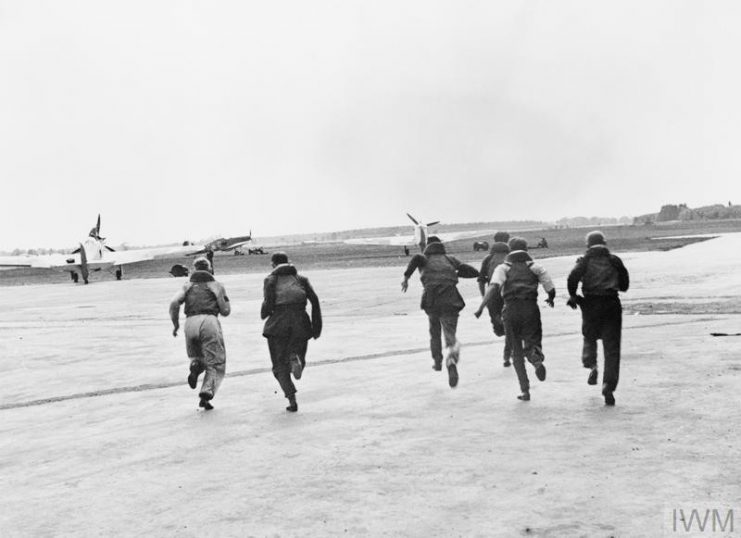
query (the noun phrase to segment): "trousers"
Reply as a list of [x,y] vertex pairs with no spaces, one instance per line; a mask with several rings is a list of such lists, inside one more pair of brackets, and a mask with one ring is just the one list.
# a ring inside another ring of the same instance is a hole
[[306,356],[308,345],[308,341],[305,337],[298,338],[292,335],[285,336],[268,336],[267,341],[272,364],[272,372],[279,384],[286,398],[293,396],[297,391],[294,383],[291,377],[291,370],[290,359],[293,354],[298,355],[303,368],[306,363]]
[[530,385],[526,370],[524,359],[536,366],[545,360],[542,348],[542,328],[539,308],[535,299],[513,299],[505,302],[502,314],[505,327],[505,335],[512,347],[512,361],[522,393],[529,392]]
[[622,306],[618,296],[585,296],[580,305],[582,310],[582,330],[583,338],[582,361],[585,368],[592,368],[597,366],[597,357],[598,347],[597,342],[600,338],[603,344],[604,364],[603,383],[613,392],[617,387],[619,378],[621,347],[622,313]]
[[209,314],[187,316],[185,323],[185,335],[187,356],[191,359],[191,370],[198,373],[205,372],[199,394],[204,394],[214,397],[225,375],[225,366],[226,358],[224,342],[221,326],[217,316]]
[[[430,340],[430,348],[432,357],[436,364],[442,364],[443,355],[442,346],[442,339],[444,338],[446,347],[452,348],[457,341],[456,334],[458,318],[458,311],[426,311],[428,316]],[[457,363],[457,355],[452,359]]]

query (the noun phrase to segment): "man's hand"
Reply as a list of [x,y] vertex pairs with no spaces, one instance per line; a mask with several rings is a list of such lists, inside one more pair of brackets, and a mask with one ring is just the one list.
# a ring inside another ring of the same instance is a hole
[[474,312],[474,316],[478,319],[482,314],[483,310],[481,307]]
[[548,303],[549,307],[554,308],[555,290],[551,290],[548,294],[548,298],[546,299],[546,303],[547,305]]
[[172,333],[173,337],[177,337],[177,334],[179,329],[179,325],[174,325],[174,327]]
[[566,304],[571,307],[572,310],[576,310],[576,306],[581,306],[582,302],[585,298],[580,295],[573,295],[571,296],[570,296],[568,301],[566,301]]
[[402,292],[406,292],[408,288],[408,278],[405,277],[402,281],[401,284],[401,288]]

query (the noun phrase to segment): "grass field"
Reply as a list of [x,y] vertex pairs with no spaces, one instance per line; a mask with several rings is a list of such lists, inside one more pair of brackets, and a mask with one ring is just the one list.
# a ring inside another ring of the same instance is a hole
[[[649,226],[606,226],[600,228],[608,237],[608,246],[616,252],[659,250],[672,250],[705,238],[671,238],[680,235],[709,234],[741,231],[741,221],[735,220],[719,221],[681,222]],[[408,260],[400,247],[384,246],[349,245],[342,243],[310,243],[279,248],[288,253],[290,260],[302,270],[309,270],[313,268],[335,268],[404,266]],[[549,249],[533,249],[532,254],[537,258],[571,255],[578,256],[584,249],[584,236],[591,228],[549,228],[511,233],[527,238],[530,245],[536,245],[542,236],[549,242]],[[217,275],[268,272],[270,268],[270,255],[252,255],[236,256],[230,253],[217,253],[214,262]],[[72,284],[69,274],[45,269],[23,269],[0,270],[0,286],[22,285],[48,283]],[[124,268],[124,279],[164,277],[175,262],[190,266],[193,257],[183,257],[170,259],[147,261],[129,265]],[[478,239],[492,242],[492,236],[457,241],[446,244],[448,251],[463,261],[477,266],[486,253],[473,251],[473,242]],[[110,272],[102,271],[91,274],[91,282],[115,279]]]

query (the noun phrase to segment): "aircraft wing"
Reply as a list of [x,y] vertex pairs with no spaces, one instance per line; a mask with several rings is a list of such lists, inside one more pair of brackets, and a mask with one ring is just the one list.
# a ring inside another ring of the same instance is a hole
[[[88,260],[87,264],[90,269],[106,269],[112,266],[118,266],[148,260],[188,255],[203,249],[203,245],[189,245],[187,246],[179,246],[157,247],[141,249],[114,251],[105,251],[101,259]],[[72,271],[79,270],[81,263],[80,254],[59,254],[32,256],[0,256],[0,267],[10,268],[15,267],[22,267],[43,268]]]
[[440,233],[431,233],[428,235],[434,235],[440,238],[443,243],[485,236],[494,234],[496,230],[470,230],[468,231]]
[[414,236],[410,235],[404,236],[375,237],[363,238],[355,238],[342,241],[347,244],[362,245],[384,245],[395,246],[414,245]]
[[[358,238],[354,238],[343,241],[347,244],[364,245],[371,245],[410,246],[415,244],[414,236],[410,235],[403,236]],[[435,232],[428,232],[428,236],[433,235],[439,237],[442,242],[447,242],[491,235],[496,232],[493,230],[470,230],[466,231],[437,233]]]
[[252,242],[251,238],[250,240],[247,240],[231,244],[228,246],[220,249],[218,250],[227,251],[231,251],[237,248],[239,248]]
[[[0,257],[0,267],[22,267],[39,268],[72,271],[79,271],[81,264],[80,254],[74,254],[64,255],[60,255],[17,256]],[[101,260],[92,260],[87,263],[88,267],[92,270],[99,269],[105,269],[112,266],[150,258],[139,257],[132,260],[127,259],[118,261],[111,256],[106,256]]]
[[98,261],[89,261],[88,264],[93,267],[97,263],[103,266],[108,265],[123,265],[143,261],[157,259],[165,259],[180,256],[184,256],[193,254],[203,250],[203,245],[188,245],[184,246],[156,247],[141,249],[125,250],[110,252],[106,252],[103,259]]

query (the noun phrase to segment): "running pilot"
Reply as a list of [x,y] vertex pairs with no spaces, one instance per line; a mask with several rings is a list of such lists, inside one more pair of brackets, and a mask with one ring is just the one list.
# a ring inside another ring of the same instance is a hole
[[[261,309],[261,318],[266,320],[263,329],[263,336],[267,339],[272,365],[272,371],[289,403],[285,410],[292,412],[298,411],[296,396],[297,390],[291,376],[297,380],[301,378],[306,362],[308,339],[320,337],[322,329],[322,318],[319,300],[308,279],[297,273],[296,267],[289,263],[287,255],[282,252],[275,252],[271,258],[273,270],[264,280],[264,297]],[[306,311],[307,301],[311,304],[311,319]]]
[[542,328],[540,312],[537,301],[539,283],[548,294],[547,304],[553,308],[556,292],[552,281],[547,271],[532,259],[527,250],[527,243],[524,238],[515,237],[509,240],[510,252],[503,263],[495,268],[490,285],[475,315],[479,317],[489,303],[493,304],[495,313],[501,312],[506,334],[512,345],[513,365],[518,378],[521,393],[517,398],[523,401],[530,401],[530,386],[524,361],[525,357],[535,368],[536,377],[542,382],[546,379],[545,357],[542,350]]
[[461,262],[453,256],[448,256],[444,246],[436,236],[430,236],[423,254],[417,254],[410,261],[404,273],[401,289],[405,293],[408,288],[408,280],[415,270],[419,269],[423,286],[421,306],[428,316],[430,339],[430,347],[433,360],[433,369],[441,372],[443,357],[441,335],[445,337],[446,351],[446,364],[450,388],[456,387],[459,379],[457,365],[459,360],[460,346],[456,336],[456,332],[459,313],[464,307],[465,303],[457,288],[458,278],[476,278],[479,273],[474,267]]
[[[606,406],[615,406],[614,392],[618,384],[620,364],[622,317],[622,308],[618,293],[627,291],[629,286],[629,274],[621,259],[608,250],[604,235],[598,231],[592,231],[586,237],[587,249],[585,255],[578,259],[567,280],[567,287],[569,294],[568,305],[573,309],[581,306],[583,339],[582,362],[584,367],[590,369],[588,385],[596,385],[598,377],[597,356],[597,340],[602,338],[604,355],[604,369],[602,391]],[[580,282],[583,297],[576,294]]]
[[171,302],[169,310],[174,329],[172,333],[175,338],[180,327],[179,322],[180,305],[184,304],[186,350],[191,362],[188,383],[192,390],[196,388],[199,375],[205,371],[199,395],[199,406],[207,410],[214,408],[211,403],[224,377],[226,357],[222,330],[218,316],[228,316],[231,310],[229,300],[223,285],[215,280],[211,272],[210,262],[205,258],[197,258],[194,262],[194,270],[189,280]]

